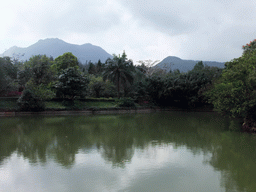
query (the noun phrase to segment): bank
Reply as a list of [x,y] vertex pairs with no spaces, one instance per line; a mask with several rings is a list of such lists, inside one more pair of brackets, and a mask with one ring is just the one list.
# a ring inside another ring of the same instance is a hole
[[[167,107],[159,106],[148,103],[138,103],[133,107],[117,107],[118,102],[114,99],[108,99],[102,98],[98,99],[92,98],[82,100],[77,103],[72,107],[63,105],[63,101],[57,99],[50,101],[46,101],[46,107],[44,111],[37,112],[29,111],[19,111],[16,101],[17,101],[17,98],[0,98],[0,117],[20,116],[37,115],[57,116],[76,115],[106,114],[113,114],[136,113],[149,113],[165,111],[173,111],[196,112],[214,112],[213,105],[204,105],[199,107],[191,108],[171,107]],[[250,119],[240,119],[241,125],[241,130],[245,132],[256,133],[256,121],[252,118]]]

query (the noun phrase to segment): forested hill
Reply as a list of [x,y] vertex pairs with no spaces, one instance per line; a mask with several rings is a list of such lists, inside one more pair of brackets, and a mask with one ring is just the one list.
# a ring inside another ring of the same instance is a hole
[[[196,63],[200,62],[199,61],[191,60],[183,60],[177,57],[173,56],[169,56],[164,59],[158,64],[155,66],[168,71],[178,69],[182,72],[186,72],[190,70],[192,70]],[[224,68],[224,62],[207,61],[203,61],[203,64],[205,64],[209,66],[220,67],[220,68]]]
[[64,41],[57,38],[50,38],[48,39],[40,40],[36,43],[26,48],[21,48],[16,46],[12,47],[4,52],[4,53],[0,55],[0,57],[6,56],[13,57],[19,57],[19,59],[25,61],[25,60],[29,60],[30,57],[34,55],[40,55],[38,54],[44,55],[44,54],[49,57],[51,56],[55,58],[65,53],[66,52],[72,52],[78,59],[82,64],[86,63],[86,61],[98,62],[98,60],[105,62],[107,58],[112,58],[112,56],[100,47],[88,43],[82,45],[70,44]]

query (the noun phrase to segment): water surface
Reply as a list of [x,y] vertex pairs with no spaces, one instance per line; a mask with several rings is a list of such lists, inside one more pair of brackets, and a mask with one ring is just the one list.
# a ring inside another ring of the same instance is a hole
[[256,136],[231,130],[238,129],[238,124],[215,113],[187,112],[166,112],[162,113],[84,116],[37,116],[0,118],[0,191],[10,192],[15,191],[33,192],[38,191],[73,191],[107,192],[112,191],[133,191],[146,192],[165,191],[182,192],[186,191],[195,192],[219,192],[223,191],[245,192],[256,191]]

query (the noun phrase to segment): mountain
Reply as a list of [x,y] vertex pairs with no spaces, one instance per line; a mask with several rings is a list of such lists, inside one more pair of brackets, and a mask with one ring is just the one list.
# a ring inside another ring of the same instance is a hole
[[66,52],[71,52],[77,57],[79,61],[83,64],[87,61],[98,62],[96,61],[100,60],[104,63],[108,58],[112,58],[112,55],[111,55],[101,48],[101,47],[93,45],[89,43],[81,45],[71,44],[57,38],[50,38],[48,39],[40,40],[36,43],[26,48],[21,48],[16,46],[12,47],[4,52],[1,56],[7,56],[11,57],[13,56],[17,57],[18,56],[20,60],[24,61],[29,59],[31,56],[40,54],[43,55],[51,56],[55,58],[65,53]]
[[[200,62],[196,60],[183,60],[177,57],[173,56],[169,56],[164,59],[159,63],[156,65],[154,66],[156,67],[167,70],[168,72],[171,70],[179,69],[182,72],[186,72],[190,70],[192,70],[196,63]],[[224,64],[226,64],[222,62],[208,61],[203,61],[203,64],[210,66],[218,67],[220,68],[224,68]]]

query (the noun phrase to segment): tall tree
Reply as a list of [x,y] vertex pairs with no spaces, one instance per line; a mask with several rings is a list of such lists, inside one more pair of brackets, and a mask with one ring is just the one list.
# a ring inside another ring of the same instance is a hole
[[202,71],[204,67],[204,65],[202,61],[200,61],[197,63],[196,64],[193,69],[192,71]]
[[8,93],[9,91],[13,91],[17,90],[17,83],[16,83],[18,67],[17,66],[12,63],[14,63],[12,59],[9,57],[0,57],[0,95],[2,94],[4,95]]
[[50,99],[54,97],[55,93],[51,90],[51,83],[55,80],[55,76],[53,72],[50,67],[52,63],[51,59],[45,55],[35,55],[37,56],[32,56],[29,60],[24,63],[24,69],[18,73],[18,82],[21,86],[25,88],[22,95],[21,96],[18,101],[19,106],[21,111],[22,110],[31,110],[35,111],[40,110],[44,110],[45,106],[44,102],[46,99]]
[[121,57],[119,54],[119,56],[113,55],[113,59],[108,59],[106,62],[106,67],[104,72],[103,75],[104,80],[109,79],[115,83],[116,83],[118,95],[118,98],[120,98],[120,86],[123,86],[123,88],[125,84],[132,84],[133,82],[134,77],[133,73],[134,69],[133,63],[132,61],[127,59],[127,56],[124,51]]
[[68,98],[72,100],[77,96],[83,96],[89,82],[88,78],[84,76],[79,72],[77,68],[71,67],[68,68],[62,71],[61,75],[59,77],[57,85],[56,83],[57,95],[64,97],[64,98]]
[[[227,114],[232,117],[241,117],[245,118],[245,126],[246,124],[246,119],[256,122],[256,115],[255,111],[256,107],[256,49],[254,48],[249,51],[245,51],[242,56],[231,61],[226,63],[221,78],[215,83],[214,88],[207,92],[207,93],[210,98],[210,102],[212,102],[214,106],[218,111],[223,112]],[[256,125],[255,122],[251,128]]]
[[[23,72],[24,73],[28,75],[29,73],[27,72],[25,71],[30,71],[30,76],[33,80],[36,85],[44,84],[46,85],[50,83],[53,79],[54,77],[53,72],[50,68],[52,64],[52,62],[49,57],[48,57],[45,55],[35,55],[37,56],[32,56],[28,61],[24,63],[25,68],[24,71],[20,73],[21,76]],[[26,78],[28,78],[27,76]]]

